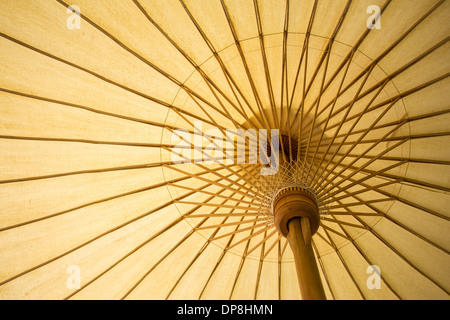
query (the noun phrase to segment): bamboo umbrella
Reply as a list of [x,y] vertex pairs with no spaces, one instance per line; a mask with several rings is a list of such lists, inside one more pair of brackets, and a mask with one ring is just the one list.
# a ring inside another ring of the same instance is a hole
[[[0,1],[0,147],[0,299],[448,299],[450,288],[449,138],[450,2],[443,0],[332,0],[116,0]],[[256,134],[270,142],[255,155],[247,141]],[[278,150],[277,169],[270,174],[262,174],[269,164]]]

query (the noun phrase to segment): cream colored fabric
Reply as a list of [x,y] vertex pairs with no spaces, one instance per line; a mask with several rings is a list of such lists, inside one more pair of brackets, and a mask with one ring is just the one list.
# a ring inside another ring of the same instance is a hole
[[[194,130],[193,122],[203,120],[203,129],[279,129],[297,139],[300,125],[302,154],[310,165],[311,187],[321,200],[321,226],[312,241],[328,299],[449,299],[450,239],[450,142],[449,133],[450,89],[449,1],[370,0],[252,0],[78,0],[74,3],[54,1],[4,0],[0,2],[0,282],[0,299],[301,299],[291,250],[262,208],[258,196],[276,189],[275,178],[259,176],[259,164],[172,164],[170,150],[174,129]],[[369,288],[367,267],[376,264],[381,270],[381,289]],[[381,8],[381,29],[368,30],[369,6]],[[68,266],[79,267],[81,288],[68,286]],[[69,5],[77,5],[81,11],[80,28],[68,29],[68,19],[77,19],[77,14],[66,10]]]

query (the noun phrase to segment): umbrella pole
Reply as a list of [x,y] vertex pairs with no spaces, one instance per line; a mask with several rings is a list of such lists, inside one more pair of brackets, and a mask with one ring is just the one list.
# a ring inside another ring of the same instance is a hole
[[293,253],[300,290],[303,299],[308,300],[325,300],[326,298],[314,254],[311,244],[311,236],[309,220],[306,216],[305,218],[297,218],[291,219],[288,223],[289,232],[287,238]]
[[319,210],[314,196],[310,191],[300,187],[288,187],[281,190],[275,197],[273,203],[274,223],[280,233],[287,238],[293,253],[302,298],[306,300],[324,300],[326,299],[315,257],[311,244],[311,236],[318,230],[320,223]]

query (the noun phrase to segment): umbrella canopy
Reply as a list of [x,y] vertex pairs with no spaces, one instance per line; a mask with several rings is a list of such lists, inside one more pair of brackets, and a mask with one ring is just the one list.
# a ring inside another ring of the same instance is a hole
[[[311,241],[326,299],[449,299],[450,241],[450,136],[450,44],[450,1],[430,0],[412,2],[407,0],[163,0],[43,1],[0,1],[0,73],[0,299],[301,299],[293,253],[288,241],[275,225],[273,203],[280,191],[296,188],[306,190],[318,208],[320,224]],[[274,143],[254,153],[250,141],[256,135]]]

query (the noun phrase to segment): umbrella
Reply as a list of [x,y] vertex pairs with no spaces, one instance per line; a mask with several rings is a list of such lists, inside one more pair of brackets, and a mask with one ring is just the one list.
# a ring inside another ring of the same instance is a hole
[[450,290],[449,159],[449,35],[450,1],[426,0],[412,3],[405,0],[181,0],[35,1],[0,1],[0,100],[0,298],[11,299],[448,299]]

